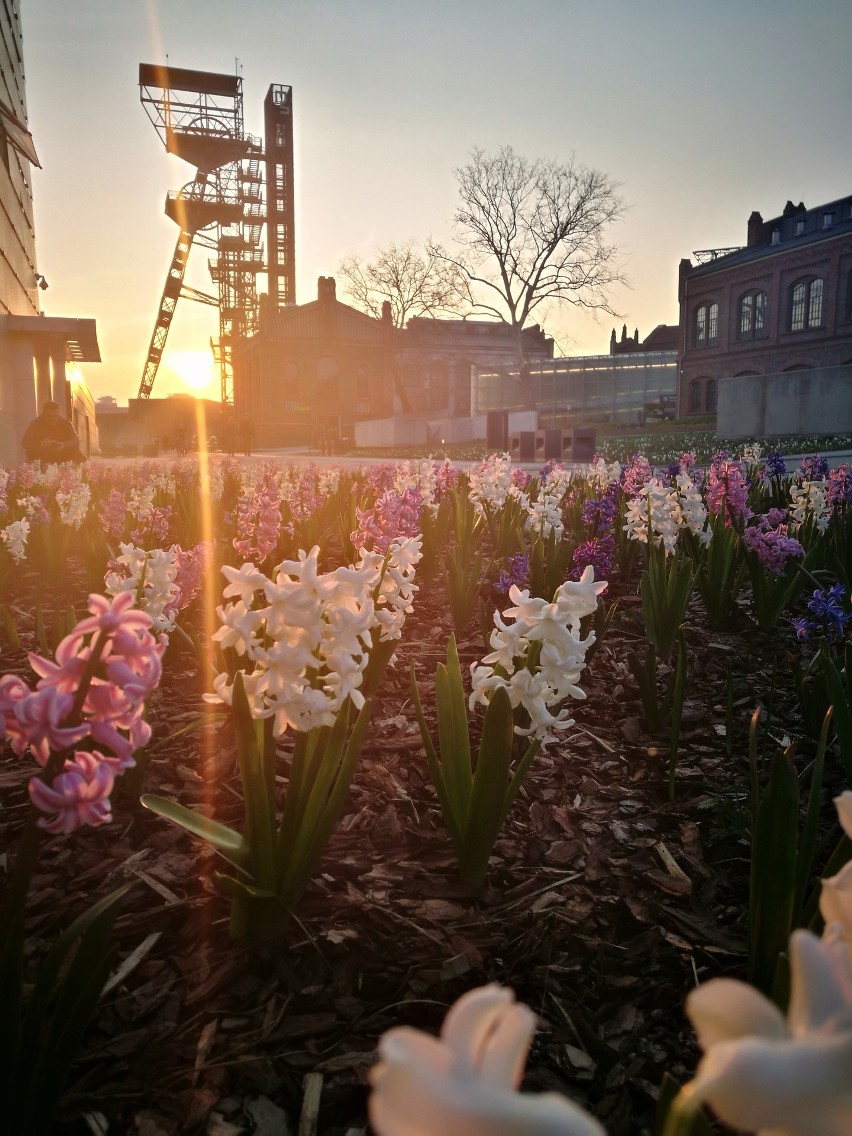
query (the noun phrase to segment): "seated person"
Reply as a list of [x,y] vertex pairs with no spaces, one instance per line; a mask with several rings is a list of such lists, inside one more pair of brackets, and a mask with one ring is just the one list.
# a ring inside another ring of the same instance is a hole
[[83,462],[85,458],[80,449],[78,437],[70,421],[61,414],[59,406],[55,401],[47,401],[43,406],[41,414],[30,423],[23,436],[21,442],[27,461],[39,460],[46,463],[55,463],[69,461]]

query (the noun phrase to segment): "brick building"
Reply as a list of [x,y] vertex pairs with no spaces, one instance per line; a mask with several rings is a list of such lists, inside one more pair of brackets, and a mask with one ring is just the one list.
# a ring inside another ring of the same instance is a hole
[[[337,300],[334,278],[319,277],[317,300],[262,314],[259,333],[236,348],[233,355],[235,416],[253,421],[257,446],[312,445],[354,436],[354,423],[404,417],[465,417],[471,413],[471,366],[517,368],[517,357],[512,328],[499,322],[456,319],[411,318],[404,329],[394,328],[389,303],[378,320]],[[553,358],[553,341],[534,325],[523,332],[526,357],[535,362]]]
[[62,413],[73,421],[85,454],[98,447],[93,402],[78,371],[71,383],[66,372],[66,363],[100,360],[95,320],[43,316],[40,301],[48,284],[37,268],[31,167],[41,167],[28,126],[22,36],[18,0],[6,0],[0,8],[0,236],[0,464],[16,462],[24,456],[19,443],[25,429],[46,401],[52,399],[59,403]]
[[236,348],[233,355],[235,416],[239,419],[248,418],[254,425],[255,444],[260,448],[284,445],[316,445],[326,438],[351,437],[355,419],[388,417],[393,413],[393,348],[395,331],[388,305],[380,321],[338,301],[334,278],[319,277],[316,301],[284,308],[261,317],[260,332]]
[[[835,380],[836,368],[852,364],[852,195],[812,209],[788,201],[782,215],[765,222],[757,211],[748,218],[746,246],[693,254],[700,263],[682,259],[679,272],[680,327],[678,401],[678,417],[716,413],[721,381],[754,376],[779,376],[787,372],[814,371],[812,376],[803,376],[794,395],[801,407],[808,403],[807,386],[815,390],[818,377]],[[766,402],[767,383],[747,384],[763,394],[755,394]],[[737,384],[726,384],[726,390],[733,394]],[[789,380],[776,389],[791,390]]]

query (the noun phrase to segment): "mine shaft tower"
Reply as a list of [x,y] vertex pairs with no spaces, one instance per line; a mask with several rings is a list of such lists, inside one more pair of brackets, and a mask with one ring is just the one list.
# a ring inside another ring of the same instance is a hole
[[[139,390],[139,398],[149,399],[179,297],[183,296],[219,307],[219,337],[210,342],[220,373],[222,403],[233,402],[232,353],[235,345],[257,332],[259,321],[258,275],[267,272],[270,303],[276,307],[295,301],[292,88],[277,84],[270,86],[264,106],[265,151],[260,139],[244,133],[241,77],[143,64],[139,68],[140,99],[167,151],[188,161],[196,170],[194,178],[176,193],[168,193],[164,212],[178,225],[179,233],[163,291]],[[218,295],[205,294],[183,283],[192,242],[214,252],[207,264]],[[261,234],[266,224],[270,265],[265,265]]]

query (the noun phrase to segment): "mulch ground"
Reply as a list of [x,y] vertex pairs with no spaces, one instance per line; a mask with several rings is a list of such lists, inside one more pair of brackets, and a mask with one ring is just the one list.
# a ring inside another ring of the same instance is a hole
[[[444,658],[451,623],[443,588],[435,582],[423,586],[395,667],[388,672],[374,708],[372,727],[339,828],[286,938],[256,951],[239,948],[228,937],[228,904],[212,885],[215,855],[122,793],[111,826],[44,841],[28,905],[28,958],[35,960],[81,910],[125,880],[134,882],[116,926],[118,980],[103,1001],[75,1065],[57,1131],[171,1136],[175,1133],[353,1136],[366,1131],[367,1076],[381,1032],[403,1022],[435,1032],[449,1004],[470,988],[492,981],[508,984],[540,1017],[524,1088],[560,1091],[591,1109],[614,1136],[651,1129],[662,1075],[688,1079],[699,1056],[681,1007],[694,982],[722,973],[743,975],[748,867],[747,728],[754,707],[771,699],[775,710],[766,727],[771,746],[796,733],[796,710],[784,650],[794,642],[789,630],[760,636],[745,613],[730,631],[709,632],[697,603],[686,626],[690,673],[681,740],[677,800],[667,801],[668,739],[648,734],[625,654],[644,645],[636,587],[622,587],[617,618],[583,681],[589,699],[572,707],[577,724],[559,744],[538,755],[495,849],[486,889],[474,895],[457,880],[454,855],[431,785],[408,690],[409,663],[415,661],[424,707],[430,707],[436,663]],[[200,806],[238,827],[241,807],[233,736],[215,721],[168,740],[198,717],[203,679],[193,656],[170,649],[163,685],[149,703],[153,731],[143,788]],[[13,852],[26,808],[27,763],[8,758],[0,769],[2,849]],[[21,572],[12,599],[22,630],[21,651],[3,644],[3,669],[25,673],[39,582]],[[733,672],[735,727],[731,756],[725,752],[725,668]],[[482,656],[482,635],[474,629],[459,644],[464,663]]]

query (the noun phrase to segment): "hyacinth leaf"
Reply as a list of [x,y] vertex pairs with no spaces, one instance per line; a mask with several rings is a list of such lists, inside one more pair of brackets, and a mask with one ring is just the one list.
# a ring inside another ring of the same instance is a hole
[[654,1136],[712,1136],[715,1130],[699,1106],[697,1106],[681,1088],[680,1084],[669,1074],[665,1072],[660,1089],[654,1128]]
[[455,636],[451,634],[448,645],[446,666],[439,664],[436,673],[436,696],[440,758],[446,788],[461,830],[468,808],[472,779],[468,715]]
[[445,822],[450,831],[451,837],[457,848],[461,846],[462,832],[460,819],[455,815],[453,802],[447,790],[442,766],[435,748],[423,711],[416,679],[415,667],[413,662],[410,669],[410,680],[413,704],[418,722],[431,776],[437,792]]
[[797,860],[796,880],[792,918],[792,927],[800,926],[807,885],[810,879],[816,852],[820,805],[825,757],[833,709],[829,708],[824,719],[820,740],[814,762],[805,820],[800,839]]
[[791,758],[791,750],[776,752],[771,765],[769,781],[758,809],[756,826],[752,840],[752,850],[749,915],[750,919],[748,981],[767,996],[772,997],[778,958],[786,949],[791,929],[796,882],[796,869],[799,817],[799,797],[798,782]]
[[[821,650],[823,669],[833,713],[833,724],[839,745],[840,757],[847,780],[852,784],[852,711],[850,707],[849,691],[827,649],[824,645]],[[850,679],[849,668],[852,663],[852,650],[847,643],[845,654],[845,665],[847,684]]]
[[51,653],[49,646],[44,618],[44,612],[41,604],[37,604],[35,614],[35,634],[39,652],[43,656],[47,656]]
[[[359,713],[341,754],[342,744],[335,743],[330,756],[326,753],[325,758],[332,775],[324,791],[311,795],[305,821],[300,827],[292,859],[282,874],[283,879],[278,891],[280,899],[290,908],[295,906],[322,857],[335,826],[338,822],[363,746],[371,715],[371,704],[367,701]],[[342,735],[346,739],[349,715],[346,713],[347,726]]]
[[251,901],[273,901],[278,898],[275,892],[255,885],[220,872],[214,872],[214,878],[216,885],[223,894],[231,898],[245,899]]
[[540,748],[543,740],[539,738],[531,741],[516,767],[504,797],[502,819],[506,817],[517,796],[526,773],[534,757]]
[[0,605],[0,626],[2,626],[4,635],[10,647],[14,650],[20,649],[20,639],[18,634],[17,625],[13,615],[7,605]]
[[233,689],[232,716],[235,731],[246,818],[245,837],[250,849],[252,872],[255,883],[262,888],[274,889],[275,877],[275,799],[270,790],[263,734],[258,738],[258,725],[252,715],[246,694],[242,672],[237,672]]
[[119,902],[132,885],[121,887],[94,905],[80,916],[53,946],[39,971],[20,1031],[17,1061],[4,1071],[10,1082],[4,1088],[4,1116],[10,1131],[39,1133],[52,1130],[51,1122],[80,1039],[96,1008],[113,962],[109,944]]
[[503,687],[493,692],[485,717],[475,772],[473,778],[464,824],[463,844],[460,853],[460,867],[463,880],[476,887],[484,882],[489,857],[504,817],[504,805],[510,770],[514,732],[513,713],[508,693]]
[[140,799],[141,804],[155,813],[177,824],[191,834],[204,840],[211,845],[229,862],[243,871],[250,871],[251,851],[247,840],[239,833],[218,822],[167,798],[145,793]]
[[333,728],[323,727],[308,731],[305,742],[293,760],[294,803],[291,807],[289,786],[278,837],[279,891],[293,864],[303,859],[314,829],[318,823],[340,765],[342,753],[349,727],[350,700],[347,699],[337,714]]

